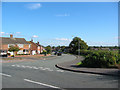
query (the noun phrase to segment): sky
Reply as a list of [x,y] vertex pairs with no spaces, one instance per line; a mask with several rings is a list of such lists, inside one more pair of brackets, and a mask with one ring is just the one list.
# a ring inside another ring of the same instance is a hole
[[49,45],[54,46],[63,45],[68,46],[71,41],[75,36],[79,37],[83,40],[90,46],[114,46],[118,44],[118,3],[116,2],[3,2],[2,5],[2,30],[0,33],[3,37],[9,37],[9,33],[14,35],[14,37],[25,38],[29,42],[32,38],[35,42],[39,41],[40,43],[41,44],[45,46]]

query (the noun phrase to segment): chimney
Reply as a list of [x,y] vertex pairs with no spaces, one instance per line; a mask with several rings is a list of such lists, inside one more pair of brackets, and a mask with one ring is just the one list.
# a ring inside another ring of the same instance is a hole
[[36,43],[39,44],[39,42]]
[[13,38],[13,36],[14,35],[10,34],[10,38]]
[[33,42],[33,39],[31,39],[31,42]]

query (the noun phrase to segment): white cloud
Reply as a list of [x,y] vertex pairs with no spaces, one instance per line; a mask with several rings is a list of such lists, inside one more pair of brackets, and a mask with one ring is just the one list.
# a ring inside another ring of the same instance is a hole
[[43,6],[39,3],[34,3],[32,4],[27,4],[27,8],[32,10],[37,9]]
[[64,38],[55,38],[55,40],[66,41],[72,41],[70,39]]
[[86,43],[91,46],[109,46],[113,45],[111,46],[118,45],[118,43],[116,42],[99,42],[95,41],[97,42],[89,41]]
[[0,34],[4,34],[6,32],[0,32]]
[[114,37],[114,39],[120,39],[120,35],[119,37]]
[[20,34],[22,32],[17,32],[15,33]]
[[55,16],[60,17],[66,17],[71,15],[66,13],[65,13],[63,14],[58,14]]
[[34,38],[38,38],[38,36],[36,35],[31,36]]

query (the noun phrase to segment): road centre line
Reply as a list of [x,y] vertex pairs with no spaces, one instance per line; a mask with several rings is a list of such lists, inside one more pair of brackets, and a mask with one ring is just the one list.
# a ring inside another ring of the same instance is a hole
[[58,87],[51,85],[47,84],[34,81],[28,79],[24,79],[25,81],[37,84],[49,87],[54,88],[60,89],[62,88]]
[[13,77],[11,75],[0,73],[0,75],[1,75],[9,77]]

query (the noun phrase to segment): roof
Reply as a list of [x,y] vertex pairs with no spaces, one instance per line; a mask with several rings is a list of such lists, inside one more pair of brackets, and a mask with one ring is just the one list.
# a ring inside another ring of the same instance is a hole
[[37,44],[36,42],[37,46],[41,46],[38,42]]
[[[30,44],[23,38],[12,38],[4,37],[0,37],[0,44],[2,41],[2,44]],[[1,41],[1,39],[2,39],[2,40]]]
[[32,41],[26,41],[30,44],[32,44],[36,46],[38,45]]

